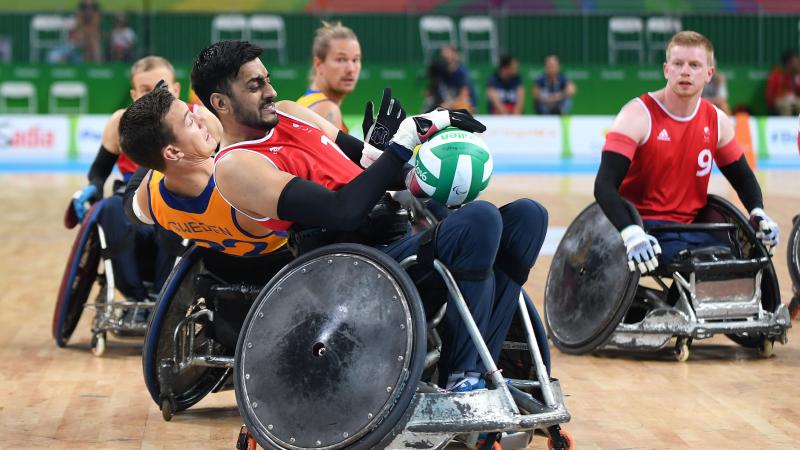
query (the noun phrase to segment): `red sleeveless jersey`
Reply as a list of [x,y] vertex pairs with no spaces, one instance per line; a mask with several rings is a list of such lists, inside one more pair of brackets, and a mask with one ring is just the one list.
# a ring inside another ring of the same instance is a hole
[[[221,149],[215,157],[215,163],[235,151],[250,151],[258,153],[264,157],[279,170],[323,186],[331,190],[337,190],[361,173],[362,169],[350,160],[333,141],[328,138],[322,131],[302,120],[278,111],[279,119],[278,123],[263,139],[241,142]],[[261,222],[264,226],[277,231],[286,231],[292,224],[292,222],[269,218],[258,218],[247,215],[252,219]]]
[[717,156],[717,149],[719,142],[719,121],[721,116],[713,105],[701,98],[694,112],[688,117],[673,116],[652,94],[645,94],[634,100],[640,102],[650,117],[650,131],[631,155],[624,155],[632,160],[628,172],[619,189],[620,194],[634,204],[643,219],[660,220],[684,223],[692,223],[701,208],[706,205],[708,186],[713,161]]
[[117,165],[118,169],[123,176],[124,177],[131,174],[136,171],[138,166],[131,160],[127,156],[124,152],[120,152],[119,156],[118,154]]

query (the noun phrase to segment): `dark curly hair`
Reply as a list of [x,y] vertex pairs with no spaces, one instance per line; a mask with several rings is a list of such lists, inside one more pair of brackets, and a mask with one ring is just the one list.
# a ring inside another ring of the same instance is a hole
[[165,164],[161,152],[164,147],[173,142],[175,138],[170,126],[166,123],[164,119],[175,98],[166,88],[158,87],[134,102],[122,115],[119,126],[119,137],[120,147],[132,161],[141,166],[163,172]]
[[247,41],[222,41],[213,44],[201,51],[194,62],[191,72],[191,81],[192,87],[204,106],[216,115],[217,113],[211,104],[210,97],[215,92],[230,95],[230,83],[238,74],[241,66],[259,57],[262,52],[261,48]]

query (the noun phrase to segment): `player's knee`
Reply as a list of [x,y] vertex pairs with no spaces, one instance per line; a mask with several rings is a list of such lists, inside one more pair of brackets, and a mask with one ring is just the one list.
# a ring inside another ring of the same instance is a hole
[[546,233],[548,222],[548,213],[545,207],[539,203],[531,199],[523,198],[510,203],[500,208],[503,223],[505,227],[517,228],[526,232],[531,239],[536,239],[540,235]]
[[502,219],[496,207],[488,202],[477,201],[466,205],[446,218],[442,223],[437,246],[437,252],[446,264],[456,266],[463,269],[487,270],[492,267],[499,246],[502,229]]
[[478,241],[484,241],[491,246],[496,240],[499,244],[499,238],[501,234],[503,226],[503,221],[500,212],[495,205],[485,201],[475,201],[464,206],[458,211],[463,229],[462,233],[465,244],[474,244]]

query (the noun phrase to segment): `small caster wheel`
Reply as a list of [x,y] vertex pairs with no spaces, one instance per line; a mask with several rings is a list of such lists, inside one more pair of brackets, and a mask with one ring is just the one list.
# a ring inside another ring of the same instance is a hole
[[677,342],[676,341],[675,351],[674,349],[676,360],[680,362],[684,362],[689,359],[690,353],[689,345],[686,339],[680,337]]
[[574,450],[574,444],[571,435],[562,429],[563,430],[559,430],[559,434],[555,436],[551,436],[548,440],[548,450]]
[[790,302],[788,307],[791,320],[797,320],[800,315],[800,294],[795,294]]
[[257,445],[256,440],[246,427],[246,425],[242,425],[239,435],[237,439],[236,450],[257,450]]
[[498,440],[500,433],[481,433],[476,443],[475,450],[502,450],[502,446]]
[[774,339],[768,336],[764,336],[758,346],[758,351],[760,356],[766,358],[773,356],[774,352]]
[[161,406],[162,418],[166,421],[170,421],[173,417],[175,413],[175,409],[174,402],[167,398],[163,398],[161,402]]
[[103,355],[106,349],[106,333],[104,332],[93,333],[91,341],[92,351],[93,356],[99,357]]

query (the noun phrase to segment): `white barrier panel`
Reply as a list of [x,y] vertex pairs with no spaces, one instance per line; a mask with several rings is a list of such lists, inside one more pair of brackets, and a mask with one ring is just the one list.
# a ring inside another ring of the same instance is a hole
[[[566,119],[557,116],[478,116],[479,120],[486,124],[487,130],[482,136],[492,150],[496,167],[517,168],[522,171],[534,171],[549,167],[555,170],[571,170],[587,162],[594,164],[599,160],[606,135],[614,116],[573,116]],[[65,164],[74,166],[85,165],[93,160],[101,143],[102,133],[109,115],[89,115],[73,117],[53,115],[0,115],[0,169],[16,170],[20,167],[35,168],[40,167],[44,170],[58,170]],[[759,154],[769,154],[766,164],[778,162],[774,167],[800,167],[797,144],[798,120],[793,117],[750,118],[749,124],[753,147]],[[567,120],[569,125],[565,136],[563,122]],[[359,134],[360,126],[355,123],[354,134]],[[563,159],[568,149],[572,159]],[[764,136],[760,135],[762,128],[758,126],[763,121]],[[766,149],[758,147],[762,143],[766,144]]]
[[572,158],[577,160],[588,161],[599,161],[604,144],[606,135],[614,120],[614,116],[576,116],[571,118],[569,125],[569,136],[571,147]]
[[556,116],[480,116],[476,118],[486,125],[487,131],[481,135],[492,151],[492,154],[495,164],[534,163],[541,161],[561,161],[563,147],[561,118]]
[[45,162],[50,163],[67,161],[69,140],[69,124],[66,116],[18,116],[2,115],[0,119],[0,162]]
[[93,161],[96,156],[101,143],[103,130],[110,117],[109,115],[87,115],[78,117],[76,129],[77,157],[79,161]]
[[798,119],[795,117],[767,117],[765,127],[766,143],[770,159],[798,160]]

